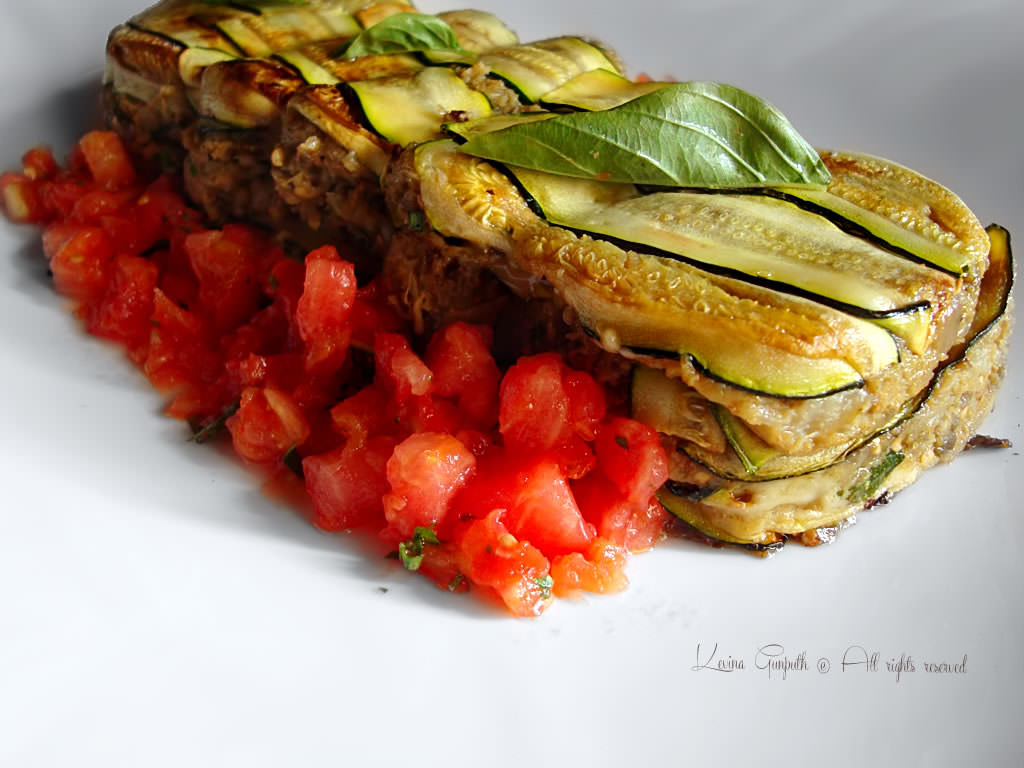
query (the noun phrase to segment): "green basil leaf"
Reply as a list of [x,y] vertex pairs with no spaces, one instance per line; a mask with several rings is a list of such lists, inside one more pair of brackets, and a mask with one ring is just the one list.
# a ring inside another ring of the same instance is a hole
[[440,18],[428,14],[412,13],[399,13],[388,17],[364,30],[347,46],[340,51],[339,55],[349,59],[372,55],[435,51],[450,51],[468,55],[473,55],[462,48],[456,35],[450,26]]
[[648,185],[718,189],[794,185],[825,186],[831,178],[820,157],[777,109],[755,96],[732,86],[709,82],[692,82],[668,85],[612,109],[559,115],[546,120],[524,123],[471,137],[460,150],[486,159],[567,176]]

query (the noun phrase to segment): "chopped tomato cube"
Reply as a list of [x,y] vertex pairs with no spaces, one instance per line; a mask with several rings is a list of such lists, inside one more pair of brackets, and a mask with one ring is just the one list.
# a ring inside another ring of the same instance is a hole
[[49,262],[57,292],[79,302],[88,303],[101,298],[106,285],[109,265],[113,255],[113,247],[106,233],[99,227],[76,227],[72,226],[53,230],[47,250],[54,250]]
[[408,340],[403,336],[393,333],[377,333],[374,342],[374,354],[376,365],[376,382],[400,404],[415,396],[421,396],[431,393],[433,374],[420,358],[412,350]]
[[391,529],[399,540],[411,537],[417,527],[438,529],[439,535],[446,526],[448,513],[453,499],[473,475],[476,465],[475,456],[457,439],[447,434],[426,432],[412,435],[397,446],[387,465],[387,476],[392,490],[383,499],[385,516]]
[[301,410],[287,393],[271,388],[248,388],[242,392],[239,410],[227,420],[226,425],[232,436],[234,448],[243,458],[256,463],[267,463],[281,460],[289,450],[303,443],[310,434],[310,428]]
[[82,224],[99,225],[104,217],[118,214],[126,210],[129,206],[138,196],[137,191],[133,189],[110,191],[103,189],[93,189],[80,196],[74,203],[70,216],[72,220]]
[[650,548],[663,537],[668,515],[656,498],[650,497],[643,502],[632,502],[601,473],[594,473],[584,479],[573,483],[572,487],[576,500],[585,519],[596,527],[598,536],[632,552],[642,552]]
[[372,436],[391,433],[394,428],[394,420],[389,416],[387,396],[375,386],[368,386],[334,406],[330,412],[336,430],[347,439],[351,446],[358,447]]
[[23,175],[14,173],[2,173],[0,177],[0,207],[10,220],[19,223],[42,223],[48,219],[48,211],[39,193],[39,189],[35,181]]
[[569,418],[573,428],[579,437],[587,441],[594,441],[600,423],[604,420],[607,408],[604,390],[590,374],[576,370],[567,370],[563,378],[563,384],[569,400]]
[[491,334],[487,328],[456,322],[435,333],[427,348],[425,362],[434,375],[434,392],[439,395],[456,400],[467,425],[479,429],[489,429],[498,421],[498,388],[501,375],[490,352]]
[[307,489],[314,505],[314,524],[323,530],[336,531],[357,528],[379,528],[385,524],[382,499],[389,489],[386,467],[396,445],[395,439],[387,436],[378,436],[358,445],[346,445],[326,453],[307,457],[302,464]]
[[554,594],[561,598],[575,598],[586,592],[603,594],[619,592],[628,587],[628,580],[625,574],[626,551],[604,539],[598,538],[593,541],[585,554],[576,552],[554,558],[551,564],[551,573]]
[[106,189],[113,190],[123,189],[132,185],[135,180],[135,172],[129,156],[117,134],[111,131],[93,131],[82,137],[78,145],[91,174],[97,184]]
[[572,434],[569,399],[563,384],[563,370],[565,365],[560,356],[553,354],[542,354],[522,359],[508,370],[500,385],[500,430],[510,451],[529,453],[543,452],[564,444]]
[[128,349],[130,357],[137,362],[144,361],[151,332],[151,317],[153,313],[154,295],[158,278],[158,269],[155,264],[137,256],[119,255],[114,261],[110,280],[103,298],[90,315],[88,326],[89,332],[121,343]]
[[241,245],[225,237],[219,230],[188,234],[184,241],[184,247],[199,285],[199,306],[211,322],[214,329],[222,333],[235,328],[253,315],[259,307],[260,291],[256,280],[254,265]]
[[457,528],[453,542],[459,554],[460,569],[473,583],[493,588],[512,614],[521,617],[533,617],[543,612],[552,600],[552,582],[549,572],[549,561],[538,549],[527,542],[517,540],[502,523],[502,511],[496,510],[481,519],[465,523]]
[[601,425],[594,443],[600,469],[613,484],[630,502],[644,505],[668,478],[668,460],[657,433],[651,428],[633,419],[616,417]]
[[48,180],[54,178],[59,171],[59,167],[49,147],[40,145],[29,150],[22,157],[23,172],[26,177],[33,180]]
[[305,275],[303,291],[296,308],[296,323],[300,337],[306,344],[306,367],[308,371],[338,370],[344,363],[351,335],[351,329],[348,322],[356,292],[356,280],[353,264],[339,260],[336,249],[326,246],[310,253],[305,260]]
[[567,481],[558,464],[548,459],[512,456],[500,451],[491,451],[479,463],[477,475],[457,500],[456,509],[460,517],[482,518],[494,510],[504,510],[504,523],[515,536],[527,540],[548,556],[586,549],[594,535],[594,529],[583,517],[573,497]]
[[207,339],[204,323],[200,318],[177,305],[158,287],[153,293],[153,310],[151,325],[149,349],[143,369],[153,385],[159,389],[179,389],[187,386],[215,380],[220,373],[219,359]]

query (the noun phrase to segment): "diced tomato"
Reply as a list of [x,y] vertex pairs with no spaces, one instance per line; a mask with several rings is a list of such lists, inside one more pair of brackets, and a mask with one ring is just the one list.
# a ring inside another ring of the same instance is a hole
[[151,332],[154,296],[158,278],[158,270],[155,264],[136,256],[120,255],[114,261],[110,280],[102,300],[92,311],[88,324],[88,332],[122,343],[128,350],[131,358],[137,362],[144,361]]
[[188,235],[184,242],[184,247],[199,284],[199,305],[212,324],[213,328],[221,333],[234,329],[253,315],[259,307],[260,291],[256,279],[254,266],[241,246],[218,231],[208,231]]
[[237,453],[247,460],[257,463],[267,463],[281,460],[289,450],[303,443],[309,435],[310,428],[301,410],[287,393],[271,388],[250,388],[243,391],[238,411],[227,420],[227,427],[231,434],[234,447]]
[[288,324],[279,306],[274,304],[259,311],[244,324],[222,338],[220,348],[226,361],[238,361],[246,359],[251,355],[273,355],[283,350],[287,341],[288,331]]
[[442,542],[436,545],[428,545],[424,547],[422,555],[422,562],[417,570],[433,582],[438,588],[453,592],[464,592],[469,590],[469,581],[460,570],[460,553],[452,543]]
[[109,190],[123,189],[132,185],[135,180],[135,172],[130,158],[119,137],[111,131],[93,131],[82,137],[78,145],[91,174],[96,182],[102,187]]
[[430,370],[411,348],[408,340],[403,336],[393,333],[377,333],[374,342],[374,354],[376,366],[376,382],[400,404],[415,396],[421,396],[431,393],[433,375]]
[[139,196],[135,189],[124,189],[116,191],[109,191],[105,189],[91,189],[76,200],[70,214],[70,218],[74,221],[82,224],[99,225],[104,217],[118,214],[124,211]]
[[337,370],[344,363],[351,336],[351,329],[348,322],[356,292],[356,280],[353,264],[339,260],[336,249],[326,246],[310,253],[306,258],[304,288],[296,309],[296,323],[299,334],[306,345],[306,368],[310,371]]
[[566,479],[557,463],[548,459],[510,456],[501,451],[492,451],[479,462],[477,475],[456,502],[457,514],[462,517],[482,518],[494,510],[505,511],[504,523],[515,536],[529,541],[548,556],[569,552],[585,550],[594,535],[594,528],[585,521],[573,497]]
[[601,425],[594,443],[600,469],[619,491],[632,503],[645,504],[655,492],[668,478],[668,460],[657,433],[648,426],[630,418],[616,417]]
[[85,179],[60,173],[56,179],[43,181],[38,187],[39,198],[49,218],[63,219],[69,216],[78,200],[93,188],[92,184]]
[[383,499],[385,516],[391,529],[399,540],[411,537],[417,527],[435,528],[441,536],[448,523],[446,519],[453,499],[471,478],[476,466],[475,456],[457,439],[448,434],[424,432],[412,435],[397,446],[387,465],[387,476],[392,490]]
[[48,250],[53,249],[49,264],[57,292],[79,302],[87,303],[99,299],[105,290],[109,265],[113,256],[113,247],[106,233],[99,227],[61,227],[51,232]]
[[153,385],[159,389],[171,390],[214,380],[220,375],[219,358],[210,346],[202,319],[177,305],[158,287],[153,293],[153,310],[151,325],[149,349],[143,369]]
[[643,502],[632,502],[602,474],[598,472],[574,483],[572,487],[576,500],[585,519],[596,527],[598,536],[632,552],[642,552],[650,548],[663,537],[668,515],[656,498],[650,497]]
[[442,432],[456,434],[464,422],[463,413],[450,401],[430,395],[413,396],[398,406],[397,413],[399,425],[409,432]]
[[483,518],[460,525],[456,530],[453,542],[459,554],[460,569],[473,583],[493,588],[512,614],[521,617],[537,616],[545,610],[552,600],[552,584],[549,572],[549,561],[539,550],[528,542],[517,540],[502,523],[502,511],[496,509]]
[[306,457],[302,463],[306,486],[314,505],[314,524],[323,530],[334,531],[356,528],[381,528],[385,523],[382,498],[389,490],[386,467],[396,445],[395,439],[387,436],[377,436],[357,445],[347,445],[327,453]]
[[394,421],[389,413],[388,400],[385,394],[374,386],[368,386],[334,406],[330,412],[336,430],[348,439],[348,444],[357,448],[373,436],[393,433]]
[[543,452],[564,444],[572,434],[569,399],[563,384],[563,371],[565,364],[559,356],[554,354],[543,354],[521,359],[508,370],[500,386],[500,430],[509,449],[515,452],[532,453]]
[[490,351],[492,333],[483,327],[456,322],[434,334],[426,350],[425,362],[434,375],[433,392],[444,397],[455,399],[467,425],[480,429],[490,429],[498,420],[498,387],[501,375]]
[[29,150],[22,156],[23,174],[31,180],[50,180],[57,175],[59,168],[50,148],[42,145]]
[[594,441],[600,423],[604,420],[607,408],[604,390],[590,374],[576,370],[567,370],[563,378],[563,384],[569,400],[569,418],[574,430],[579,437],[587,441]]
[[628,587],[628,580],[625,574],[626,551],[604,539],[598,538],[593,541],[585,554],[576,552],[554,558],[551,564],[551,574],[554,594],[561,598],[577,598],[584,592],[604,594],[619,592]]

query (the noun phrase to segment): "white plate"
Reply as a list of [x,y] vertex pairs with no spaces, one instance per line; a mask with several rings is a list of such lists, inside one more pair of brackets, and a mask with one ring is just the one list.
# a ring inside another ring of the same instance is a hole
[[[1022,461],[1018,450],[972,453],[930,473],[886,507],[867,513],[834,544],[811,551],[792,546],[770,561],[673,542],[632,561],[630,589],[623,595],[555,605],[540,621],[507,620],[472,599],[449,595],[361,553],[358,542],[318,534],[296,516],[262,497],[252,477],[214,450],[186,444],[184,426],[159,416],[161,401],[116,351],[83,335],[50,289],[33,232],[0,225],[0,480],[0,766],[377,765],[694,765],[722,763],[861,765],[1021,765],[1024,604]],[[1019,146],[1024,114],[1024,15],[1018,2],[725,2],[671,6],[657,0],[602,5],[589,0],[489,2],[477,4],[499,12],[526,40],[575,30],[617,45],[634,73],[729,81],[772,100],[817,145],[860,150],[900,160],[956,189],[985,222],[999,221],[1024,238],[1024,164]],[[90,117],[107,29],[137,9],[127,0],[106,1],[99,10],[57,0],[6,1],[0,39],[0,162],[13,168],[23,148],[46,139],[65,151]],[[1008,379],[984,431],[1022,444],[1022,335],[1017,335]],[[775,647],[807,670],[758,669]],[[717,659],[745,667],[732,673],[698,670],[717,646]],[[963,673],[930,674],[924,662],[963,663]],[[899,675],[886,666],[912,661]]]

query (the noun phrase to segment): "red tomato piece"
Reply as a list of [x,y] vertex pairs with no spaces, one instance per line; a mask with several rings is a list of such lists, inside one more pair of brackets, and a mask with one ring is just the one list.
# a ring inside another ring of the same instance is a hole
[[2,173],[0,177],[0,207],[10,220],[17,223],[41,223],[49,219],[49,213],[39,193],[39,188],[36,182],[22,174],[10,173]]
[[599,430],[594,444],[600,470],[629,501],[636,504],[645,504],[668,478],[668,460],[657,433],[649,427],[633,419],[616,417],[603,424]]
[[151,322],[158,271],[156,265],[137,256],[119,255],[114,261],[110,280],[102,300],[95,308],[89,319],[88,330],[95,335],[114,340],[124,345],[135,362],[142,362],[145,358],[152,327]]
[[254,266],[241,245],[225,237],[219,230],[189,234],[184,241],[184,247],[199,284],[199,306],[210,319],[214,329],[222,333],[237,327],[252,317],[259,307],[260,291],[256,279]]
[[585,554],[576,552],[554,558],[551,564],[551,574],[554,594],[561,598],[578,598],[585,592],[604,594],[622,592],[628,585],[628,580],[625,574],[626,558],[626,551],[604,539],[598,538],[593,541]]
[[242,392],[239,410],[227,420],[226,425],[231,434],[234,447],[237,453],[245,459],[257,463],[267,463],[281,460],[289,450],[303,443],[310,434],[310,428],[301,410],[287,393],[271,388],[248,388]]
[[408,340],[403,336],[393,333],[377,333],[374,342],[374,354],[376,366],[376,382],[400,404],[415,396],[431,394],[433,374],[430,370],[411,348]]
[[118,214],[124,211],[137,199],[138,195],[137,191],[133,189],[110,191],[103,189],[91,189],[76,200],[70,214],[70,218],[74,221],[82,224],[99,225],[104,217]]
[[323,454],[307,457],[302,463],[306,486],[314,505],[314,524],[323,530],[334,531],[356,528],[379,528],[385,524],[382,498],[389,490],[386,467],[396,445],[395,439],[387,436],[377,436],[358,446],[348,445]]
[[526,540],[549,556],[586,549],[594,535],[594,529],[583,517],[574,499],[566,479],[557,463],[548,459],[511,456],[495,449],[480,461],[477,476],[457,501],[456,510],[460,517],[482,518],[496,510],[505,511],[504,523],[516,537]]
[[59,167],[49,147],[40,145],[29,150],[22,157],[23,172],[26,177],[33,180],[49,180],[54,178],[59,171]]
[[353,264],[339,259],[335,248],[326,246],[310,253],[306,258],[304,286],[296,308],[296,324],[300,336],[306,344],[306,370],[337,370],[344,364],[351,335],[351,329],[348,322],[356,292],[356,279]]
[[387,476],[392,490],[383,499],[385,516],[391,529],[399,540],[412,537],[417,527],[434,528],[442,535],[452,500],[471,478],[476,466],[475,456],[452,435],[426,432],[412,435],[397,446],[387,465]]
[[153,385],[159,389],[177,389],[187,386],[216,380],[222,369],[219,359],[207,339],[204,323],[200,318],[177,305],[158,287],[153,293],[153,305],[149,349],[143,369]]
[[434,374],[434,392],[438,395],[456,400],[467,426],[480,429],[490,429],[498,420],[498,387],[501,375],[490,351],[492,333],[485,327],[456,322],[435,333],[426,349],[425,360],[426,364]]
[[62,227],[51,231],[48,249],[54,251],[50,259],[50,266],[57,292],[78,302],[89,303],[99,299],[105,290],[110,262],[113,256],[113,247],[107,234],[99,227]]
[[41,182],[38,187],[38,192],[41,203],[45,209],[48,218],[62,219],[68,217],[79,199],[90,191],[93,187],[91,181],[60,173],[56,179]]
[[389,411],[389,404],[386,395],[375,386],[369,386],[334,406],[330,412],[336,431],[347,438],[349,446],[358,447],[372,436],[392,433],[394,429],[394,420]]
[[633,553],[646,551],[662,538],[668,515],[656,498],[650,497],[644,502],[632,502],[601,473],[594,473],[581,481],[575,482],[572,487],[576,500],[585,519],[595,526],[598,536]]
[[83,136],[78,145],[93,178],[103,189],[118,190],[131,186],[135,180],[135,171],[130,158],[119,137],[113,131],[93,131]]
[[510,451],[525,453],[544,452],[564,444],[572,434],[569,399],[563,384],[564,361],[556,354],[542,354],[521,359],[508,370],[500,385],[500,430]]
[[482,519],[469,522],[457,527],[453,543],[459,554],[460,571],[475,584],[493,588],[511,613],[518,617],[532,617],[540,615],[553,600],[552,582],[549,572],[549,561],[539,550],[527,542],[517,540],[502,523],[502,512],[496,509]]
[[577,435],[584,440],[591,441],[595,439],[600,423],[604,420],[607,408],[605,393],[603,387],[588,373],[576,370],[567,370],[563,378],[563,384],[569,400],[569,419]]

